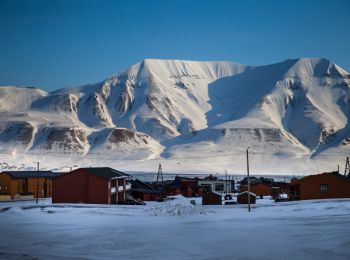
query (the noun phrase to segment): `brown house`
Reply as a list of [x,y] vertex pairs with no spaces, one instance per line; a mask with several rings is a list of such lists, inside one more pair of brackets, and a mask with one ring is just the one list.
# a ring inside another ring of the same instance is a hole
[[299,179],[292,179],[290,184],[289,191],[289,198],[292,200],[320,199],[339,198],[350,198],[350,178],[340,174],[337,172],[330,172],[316,175],[312,175]]
[[51,171],[4,171],[0,173],[0,194],[9,196],[13,199],[17,198],[19,199],[25,197],[32,198],[36,197],[40,198],[44,198],[51,197],[52,193],[52,179],[60,175],[60,173],[55,173]]
[[[256,183],[258,184],[251,185],[250,190],[253,193],[257,195],[255,196],[271,196],[271,185],[263,183]],[[241,185],[240,188],[240,192],[248,191],[247,190],[247,185]]]
[[210,191],[211,192],[207,192],[202,195],[202,205],[222,205],[222,196],[221,194],[216,192]]
[[[240,204],[248,204],[248,191],[244,191],[244,192],[238,194],[237,197],[237,203]],[[255,204],[256,202],[256,195],[253,193],[251,192],[249,193],[250,197],[250,202],[251,204]]]
[[53,180],[52,203],[78,203],[101,204],[120,204],[125,203],[127,191],[132,187],[127,182],[130,176],[126,174],[108,167],[100,167],[98,168],[80,168],[60,176]]
[[137,179],[131,181],[131,196],[135,199],[139,199],[145,201],[151,201],[160,200],[164,199],[165,195],[165,192],[159,189],[158,189],[147,183]]

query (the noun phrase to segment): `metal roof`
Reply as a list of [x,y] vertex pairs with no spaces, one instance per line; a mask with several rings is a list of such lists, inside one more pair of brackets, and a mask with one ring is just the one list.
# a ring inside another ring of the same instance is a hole
[[124,177],[127,178],[131,176],[127,174],[117,170],[113,169],[109,167],[92,167],[90,168],[80,168],[75,170],[83,170],[102,178],[108,179],[112,179],[120,177]]
[[0,173],[3,173],[9,175],[11,178],[16,179],[35,178],[53,178],[61,175],[63,173],[48,171],[4,171]]

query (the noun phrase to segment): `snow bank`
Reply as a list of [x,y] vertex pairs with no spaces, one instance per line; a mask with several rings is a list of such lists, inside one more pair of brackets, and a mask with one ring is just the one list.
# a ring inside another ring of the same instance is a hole
[[215,213],[216,212],[212,210],[208,210],[200,205],[194,205],[190,203],[191,200],[182,196],[183,195],[178,195],[176,196],[172,196],[171,199],[166,202],[164,202],[158,203],[151,207],[149,210],[152,216],[186,216],[211,213]]

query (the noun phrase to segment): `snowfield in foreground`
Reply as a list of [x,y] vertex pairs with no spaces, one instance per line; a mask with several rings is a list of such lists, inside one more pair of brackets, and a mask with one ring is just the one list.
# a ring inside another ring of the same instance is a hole
[[[0,259],[153,259],[350,259],[350,199],[275,203],[268,199],[258,200],[249,214],[244,205],[214,206],[191,205],[189,199],[179,197],[174,200],[162,203],[152,202],[144,206],[84,205],[53,204],[48,200],[41,201],[38,208],[33,201],[25,202],[0,203]],[[196,199],[199,205],[200,199]]]

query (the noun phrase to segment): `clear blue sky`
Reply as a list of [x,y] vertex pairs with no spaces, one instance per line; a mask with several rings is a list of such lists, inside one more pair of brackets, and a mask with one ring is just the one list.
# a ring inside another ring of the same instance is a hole
[[110,75],[146,58],[201,60],[227,60],[253,65],[261,65],[281,61],[288,58],[305,57],[323,57],[331,59],[346,70],[350,71],[350,1],[306,1],[251,1],[217,0],[207,1],[201,0],[145,1],[62,0],[58,1],[14,0],[0,0],[0,85],[19,85],[34,86],[49,90],[101,81]]

